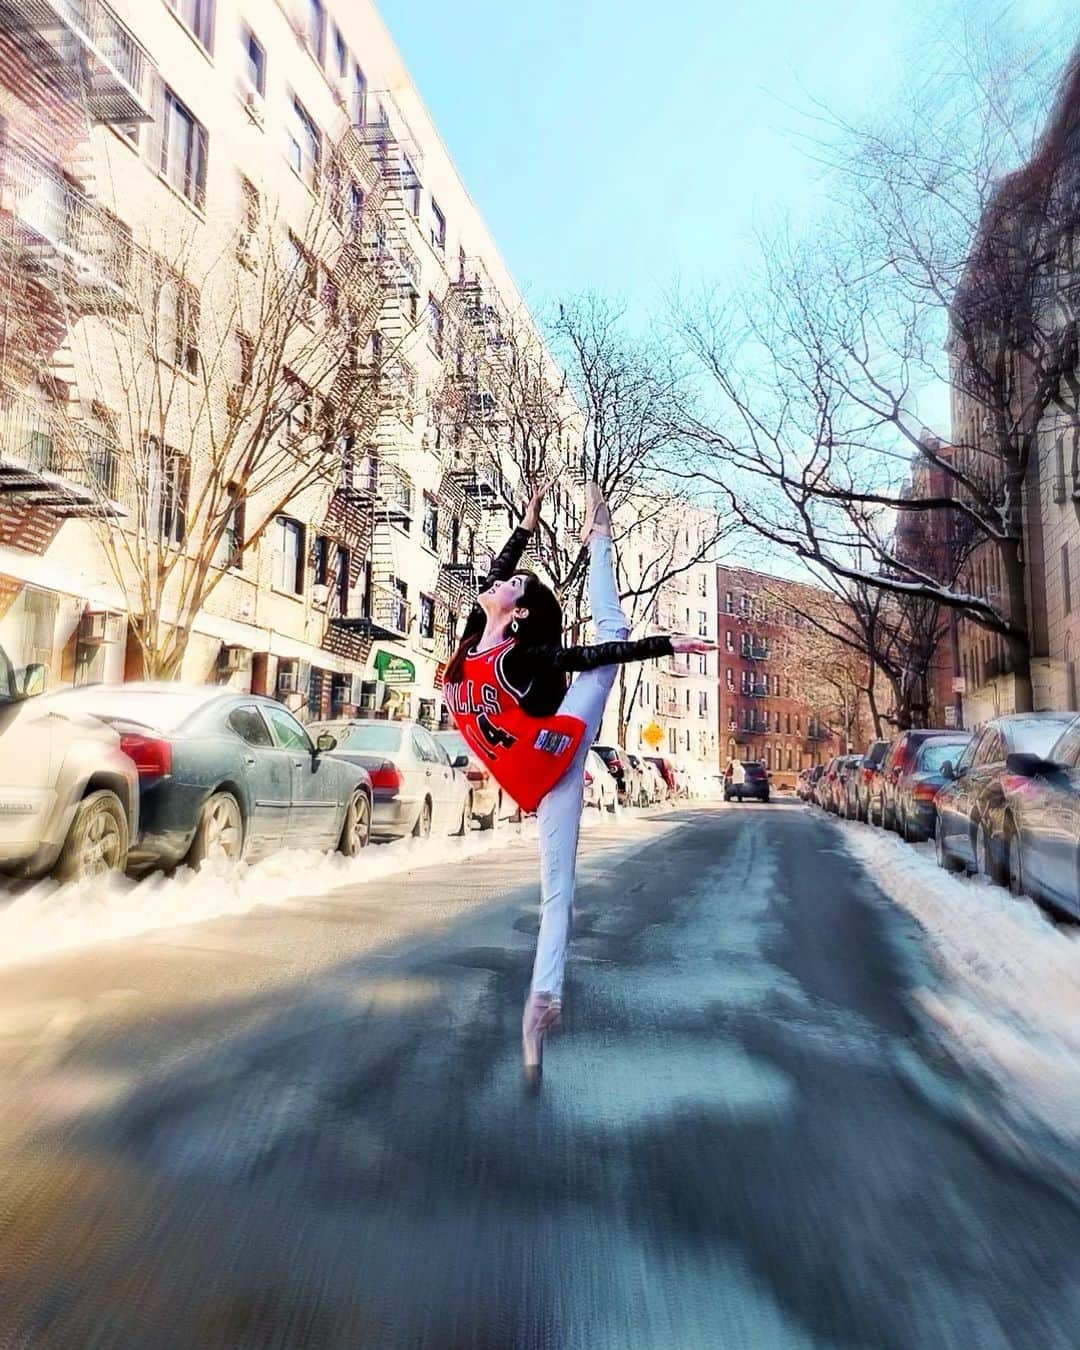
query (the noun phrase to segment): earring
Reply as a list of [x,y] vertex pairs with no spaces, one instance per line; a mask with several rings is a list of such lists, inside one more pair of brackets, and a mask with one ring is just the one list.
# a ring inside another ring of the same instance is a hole
[[511,621],[510,628],[511,633],[516,635],[519,630],[519,623],[516,618]]

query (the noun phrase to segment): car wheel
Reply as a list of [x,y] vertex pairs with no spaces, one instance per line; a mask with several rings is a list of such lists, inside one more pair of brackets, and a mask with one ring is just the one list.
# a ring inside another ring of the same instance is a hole
[[906,806],[902,806],[900,812],[898,827],[898,833],[905,842],[912,842],[908,819],[907,815]]
[[189,866],[197,867],[210,857],[238,860],[242,857],[244,843],[242,814],[236,797],[231,792],[219,792],[211,795],[203,807],[193,841],[186,860]]
[[943,827],[939,816],[935,824],[935,852],[938,865],[945,871],[954,873],[961,870],[961,865],[946,848]]
[[336,850],[345,857],[356,857],[370,842],[371,817],[371,807],[366,792],[359,791],[354,794],[346,810],[341,837]]
[[119,797],[110,790],[104,789],[90,794],[80,801],[53,871],[58,880],[63,882],[80,881],[100,876],[110,871],[123,870],[126,865],[129,846],[129,830],[125,809]]
[[427,838],[431,836],[432,818],[432,809],[430,800],[425,799],[420,811],[412,833],[414,837]]
[[992,838],[980,820],[976,830],[975,853],[977,869],[992,882],[1000,883],[1002,879],[1002,871],[993,848]]
[[1006,831],[1008,887],[1012,895],[1019,898],[1026,894],[1020,840],[1014,826],[1008,825]]
[[472,816],[473,798],[471,792],[467,797],[464,805],[461,820],[459,827],[454,833],[458,836],[466,836],[470,828]]

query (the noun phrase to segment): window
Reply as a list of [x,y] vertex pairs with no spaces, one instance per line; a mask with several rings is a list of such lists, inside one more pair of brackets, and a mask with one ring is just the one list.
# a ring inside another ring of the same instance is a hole
[[460,548],[460,519],[456,516],[451,519],[450,528],[450,561],[453,565],[459,562]]
[[241,261],[249,265],[254,265],[253,246],[259,229],[261,216],[261,199],[259,189],[245,176],[241,175],[240,182],[241,192],[242,226],[238,242],[237,252]]
[[229,568],[238,568],[242,566],[246,532],[245,524],[246,514],[246,504],[239,485],[231,484],[227,490],[229,502],[227,517],[219,545],[218,558],[220,565]]
[[422,185],[418,174],[409,156],[403,153],[403,187],[407,204],[414,218],[418,218],[420,214]]
[[786,715],[786,732],[789,736],[792,731],[792,717],[789,711]]
[[272,740],[264,720],[256,706],[252,705],[244,705],[233,709],[229,716],[228,721],[230,729],[249,745],[268,747],[272,745]]
[[443,342],[444,320],[442,308],[434,296],[429,294],[428,301],[427,316],[430,341],[437,355],[442,356]]
[[304,526],[296,520],[280,515],[275,522],[273,586],[280,590],[297,595],[302,594],[304,581]]
[[1077,674],[1076,661],[1069,659],[1066,664],[1067,686],[1067,707],[1071,710],[1077,710]]
[[352,99],[352,106],[350,110],[353,123],[357,126],[363,126],[366,119],[366,106],[367,86],[365,76],[358,66],[355,72]]
[[728,614],[735,614],[733,593],[729,591],[726,592],[725,605],[725,612]]
[[162,280],[159,298],[158,331],[158,351],[161,358],[190,375],[197,375],[199,359],[198,334],[200,313],[198,293],[193,286],[171,275],[167,275]]
[[328,585],[329,569],[330,540],[326,536],[317,535],[315,539],[312,554],[312,575],[313,585]]
[[427,595],[421,595],[419,621],[420,637],[424,639],[434,639],[435,627],[435,606],[434,599]]
[[264,705],[266,717],[270,724],[277,745],[289,750],[301,750],[311,754],[315,748],[306,730],[285,708]]
[[349,615],[351,611],[351,560],[350,551],[344,545],[338,545],[336,551],[334,583],[336,588],[337,604],[337,609],[339,616],[344,617]]
[[300,100],[293,95],[287,119],[286,134],[286,155],[290,164],[299,177],[310,187],[315,187],[319,174],[321,140],[318,130]]
[[167,85],[162,92],[160,157],[156,167],[173,188],[201,210],[205,203],[208,139],[206,130]]
[[326,28],[326,14],[323,0],[306,0],[306,37],[312,52],[320,64],[324,64],[325,54]]
[[286,267],[290,278],[298,289],[298,316],[307,322],[312,317],[318,300],[318,268],[314,259],[290,230],[288,236],[286,250]]
[[169,0],[170,7],[206,50],[210,53],[213,43],[214,9],[214,0]]
[[250,87],[261,96],[265,96],[266,82],[266,55],[265,50],[251,29],[244,25],[241,33],[242,47],[243,73]]
[[431,204],[431,243],[441,253],[445,251],[446,239],[446,221],[443,213],[432,197]]
[[152,438],[149,444],[149,499],[151,503],[151,513],[157,516],[159,535],[163,543],[179,546],[186,537],[186,521],[190,483],[190,464],[185,456]]
[[698,574],[698,594],[703,597],[708,595],[708,580],[706,575],[703,571]]
[[333,30],[334,72],[339,79],[347,78],[349,72],[350,60],[348,48],[340,28],[335,23]]
[[726,671],[726,681],[728,689],[734,691],[735,686],[734,677],[734,670],[729,667]]
[[1061,548],[1061,561],[1063,608],[1064,614],[1068,615],[1072,610],[1071,580],[1069,560],[1068,545],[1064,543]]
[[729,629],[725,634],[725,645],[728,652],[734,652],[734,641],[732,632]]
[[438,532],[439,516],[438,507],[435,499],[425,494],[422,528],[423,538],[428,547],[434,551],[438,549]]
[[699,653],[698,658],[699,674],[704,676],[708,674],[708,653]]
[[708,695],[706,690],[699,690],[698,701],[698,713],[699,717],[703,717],[707,715],[708,711]]
[[773,675],[773,693],[775,697],[780,697],[780,679],[779,675]]
[[706,611],[698,611],[698,635],[702,637],[707,637],[708,633],[708,616]]

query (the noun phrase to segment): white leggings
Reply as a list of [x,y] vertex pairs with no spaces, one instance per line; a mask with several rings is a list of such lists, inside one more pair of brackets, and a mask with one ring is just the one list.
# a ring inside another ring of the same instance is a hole
[[[613,664],[580,673],[574,680],[558,711],[580,718],[587,726],[581,746],[561,779],[540,802],[538,812],[541,889],[540,923],[531,989],[561,996],[574,896],[576,857],[584,792],[584,761],[599,729],[605,706],[618,669]],[[619,599],[615,578],[613,547],[609,537],[593,535],[589,544],[590,556],[588,594],[596,640],[601,642],[624,639],[629,635],[629,625]]]

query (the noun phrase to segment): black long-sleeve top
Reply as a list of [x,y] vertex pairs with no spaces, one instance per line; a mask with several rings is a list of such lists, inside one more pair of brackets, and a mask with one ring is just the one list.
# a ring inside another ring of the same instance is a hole
[[[523,709],[534,716],[548,716],[557,710],[566,691],[567,673],[591,670],[602,666],[646,660],[673,654],[671,640],[666,634],[635,640],[625,640],[578,646],[528,645],[518,642],[509,650],[504,661],[504,672],[518,693]],[[530,531],[518,526],[492,563],[480,589],[486,589],[494,581],[506,579],[512,575],[530,539]]]

